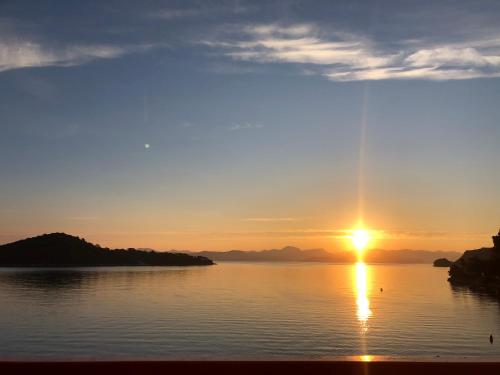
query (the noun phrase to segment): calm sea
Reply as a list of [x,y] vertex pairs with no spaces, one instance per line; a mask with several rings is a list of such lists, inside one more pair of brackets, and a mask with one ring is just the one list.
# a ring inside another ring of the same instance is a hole
[[[52,269],[0,269],[0,359],[66,358],[131,359],[275,359],[286,358],[307,359],[365,355],[447,358],[500,358],[500,305],[495,299],[460,288],[452,287],[447,281],[447,269],[423,265],[355,265],[287,263],[222,263],[208,267],[168,268],[143,267]],[[490,332],[497,338],[492,345],[489,341]]]

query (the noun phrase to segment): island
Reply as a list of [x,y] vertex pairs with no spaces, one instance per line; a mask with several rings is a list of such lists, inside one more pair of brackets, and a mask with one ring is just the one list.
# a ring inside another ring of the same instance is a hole
[[195,266],[214,265],[213,261],[203,256],[197,256],[180,253],[163,252],[138,250],[133,248],[123,249],[109,249],[87,242],[85,239],[63,233],[50,233],[5,244],[0,246],[0,267],[72,267],[115,266]]
[[496,293],[500,293],[500,230],[498,235],[492,237],[494,246],[491,248],[484,248],[465,251],[463,255],[455,262],[451,266],[449,272],[449,277],[448,281],[456,285],[465,285],[488,290]]
[[454,263],[446,258],[438,258],[440,259],[436,259],[433,263],[433,266],[436,267],[449,267]]

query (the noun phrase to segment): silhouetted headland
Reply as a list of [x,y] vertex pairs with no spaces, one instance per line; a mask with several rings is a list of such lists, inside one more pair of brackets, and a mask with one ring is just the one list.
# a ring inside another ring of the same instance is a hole
[[433,263],[433,266],[436,267],[449,267],[454,263],[446,258],[438,258],[440,259],[436,259]]
[[179,266],[212,265],[214,261],[202,256],[196,256],[180,253],[174,253],[138,250],[133,248],[123,249],[115,249],[103,248],[88,242],[81,238],[63,233],[51,233],[6,244],[0,246],[0,267],[25,267],[29,266],[42,267],[103,266]]
[[492,237],[494,245],[492,248],[484,248],[465,251],[463,255],[455,262],[451,265],[449,273],[450,276],[448,280],[452,283],[458,285],[464,285],[487,289],[496,293],[500,293],[500,230],[498,235]]

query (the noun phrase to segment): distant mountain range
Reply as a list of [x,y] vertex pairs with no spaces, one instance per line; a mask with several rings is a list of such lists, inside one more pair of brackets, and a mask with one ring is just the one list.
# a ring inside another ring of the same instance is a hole
[[[329,252],[320,248],[316,249],[302,250],[296,247],[288,246],[281,249],[276,249],[256,251],[244,251],[240,250],[222,251],[205,251],[195,252],[183,251],[186,253],[207,257],[216,261],[265,261],[270,262],[285,261],[308,262],[353,263],[358,259],[356,253],[352,251],[341,251]],[[364,254],[364,261],[370,263],[431,263],[438,258],[457,259],[461,256],[461,252],[447,251],[405,250],[393,250],[371,249]]]
[[6,244],[0,246],[0,267],[7,267],[30,266],[37,267],[102,266],[178,266],[201,265],[213,265],[212,261],[206,257],[179,253],[147,251],[130,248],[113,250],[90,243],[81,238],[63,233],[51,233]]

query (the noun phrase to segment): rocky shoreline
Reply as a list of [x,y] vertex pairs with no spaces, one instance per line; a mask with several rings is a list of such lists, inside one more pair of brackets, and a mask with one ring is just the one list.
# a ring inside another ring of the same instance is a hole
[[449,272],[449,282],[456,285],[468,286],[477,289],[485,289],[496,293],[500,293],[500,255],[495,252],[492,248],[484,248],[482,249],[466,251],[463,256],[451,265]]
[[492,237],[494,245],[492,248],[484,248],[465,251],[461,257],[450,266],[448,281],[455,285],[467,286],[473,289],[480,289],[496,295],[500,295],[500,230],[498,235]]

